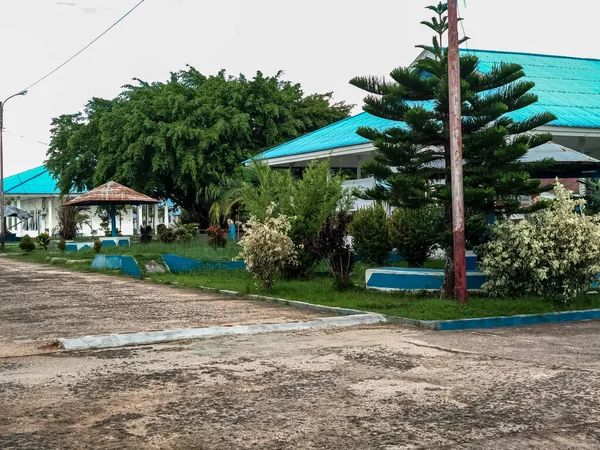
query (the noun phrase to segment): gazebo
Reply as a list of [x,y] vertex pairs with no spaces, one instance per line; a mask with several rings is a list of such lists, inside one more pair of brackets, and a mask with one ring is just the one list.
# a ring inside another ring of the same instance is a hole
[[130,205],[157,204],[159,201],[146,195],[137,192],[130,188],[113,181],[110,181],[86,193],[79,196],[64,204],[75,206],[109,206],[111,222],[111,229],[112,237],[117,237],[116,216],[116,205]]

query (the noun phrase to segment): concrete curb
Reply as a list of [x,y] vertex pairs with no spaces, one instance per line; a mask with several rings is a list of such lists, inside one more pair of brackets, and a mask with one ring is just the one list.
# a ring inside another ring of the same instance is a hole
[[143,345],[181,340],[216,337],[230,335],[242,335],[303,330],[320,329],[334,327],[344,327],[373,324],[386,322],[386,318],[378,314],[359,314],[351,316],[322,318],[313,321],[270,324],[265,324],[228,326],[221,326],[202,328],[178,329],[161,331],[90,336],[75,338],[64,338],[58,339],[59,348],[66,350],[84,350],[130,346],[135,345]]

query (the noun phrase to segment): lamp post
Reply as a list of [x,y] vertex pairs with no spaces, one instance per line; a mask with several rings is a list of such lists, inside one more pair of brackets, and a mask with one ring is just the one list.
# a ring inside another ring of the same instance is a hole
[[23,90],[10,96],[0,103],[0,251],[4,251],[5,247],[5,236],[6,230],[4,212],[5,207],[4,188],[4,177],[3,173],[4,169],[3,156],[3,141],[2,137],[3,133],[3,122],[4,106],[7,101],[16,96],[23,96],[27,94],[27,90]]

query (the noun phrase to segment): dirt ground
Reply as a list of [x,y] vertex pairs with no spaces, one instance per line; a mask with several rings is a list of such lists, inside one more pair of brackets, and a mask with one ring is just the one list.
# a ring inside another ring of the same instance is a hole
[[[389,325],[244,336],[233,336],[150,346],[80,352],[56,352],[40,355],[0,357],[0,449],[123,449],[389,449],[600,449],[600,321],[521,328],[460,332],[431,332]],[[182,295],[179,290],[127,281],[133,291],[159,289],[163,296]],[[52,334],[52,328],[42,321],[43,337]],[[65,305],[65,311],[77,318],[84,316]],[[0,283],[6,275],[7,266],[0,266]],[[66,277],[61,271],[38,276]],[[124,324],[129,319],[117,316],[116,309],[114,320]],[[123,307],[125,313],[130,308],[146,309],[139,305]],[[100,314],[91,307],[89,314]]]
[[318,313],[253,301],[237,299],[195,290],[180,289],[123,278],[90,273],[76,273],[60,267],[24,262],[5,257],[0,260],[0,357],[5,356],[38,353],[38,347],[47,345],[61,337],[75,337],[96,334],[121,333],[219,325],[295,322],[309,320],[323,316]]

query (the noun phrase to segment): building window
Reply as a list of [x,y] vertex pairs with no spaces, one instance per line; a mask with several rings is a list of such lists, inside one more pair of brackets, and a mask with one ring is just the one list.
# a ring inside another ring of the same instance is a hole
[[39,232],[41,225],[41,218],[42,210],[30,210],[29,213],[31,216],[29,219],[23,222],[23,231],[32,231]]

